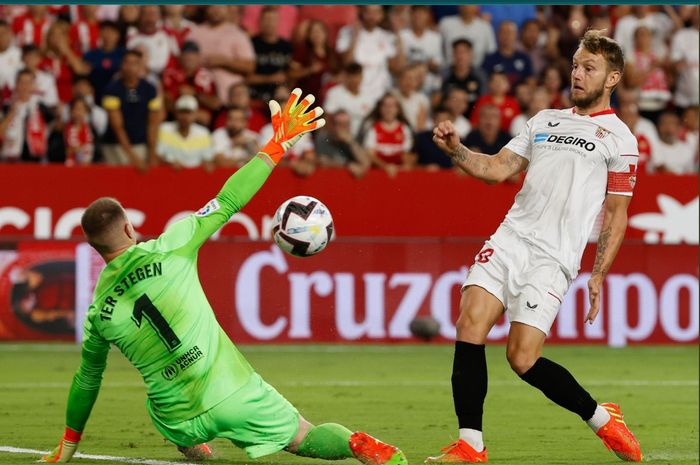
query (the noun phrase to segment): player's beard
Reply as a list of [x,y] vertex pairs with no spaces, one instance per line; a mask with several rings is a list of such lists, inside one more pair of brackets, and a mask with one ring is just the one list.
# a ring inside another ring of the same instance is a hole
[[572,87],[572,103],[579,109],[584,110],[589,108],[595,103],[603,96],[605,89],[604,82],[599,88],[592,91],[583,95],[584,96],[575,97],[573,93],[573,84]]

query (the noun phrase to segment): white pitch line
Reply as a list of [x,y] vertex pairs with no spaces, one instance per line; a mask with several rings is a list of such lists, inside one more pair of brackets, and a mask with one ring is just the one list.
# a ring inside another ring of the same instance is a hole
[[[104,455],[85,454],[77,452],[73,457],[95,460],[116,462],[143,465],[196,465],[198,464],[178,461],[169,461],[148,459],[144,459],[124,457]],[[0,446],[0,452],[17,454],[44,455],[50,452],[32,449],[20,448],[9,446]]]
[[[449,381],[440,380],[392,381],[368,381],[346,380],[304,381],[288,381],[273,382],[273,386],[282,387],[416,387],[446,387],[450,385]],[[595,386],[632,387],[695,387],[699,385],[699,380],[692,380],[582,380],[582,385]],[[70,388],[70,383],[52,382],[21,382],[11,383],[0,383],[0,389],[66,389]],[[110,382],[102,384],[102,388],[141,388],[145,385],[140,382]],[[489,382],[489,386],[503,386],[507,387],[523,385],[523,381],[515,380],[494,380]]]
[[[238,348],[245,353],[362,353],[416,353],[423,352],[426,346],[420,345],[380,345],[368,344],[346,345],[320,344],[298,345],[259,345],[237,344]],[[0,352],[80,352],[82,347],[78,344],[48,344],[44,343],[34,344],[24,344],[0,343]],[[451,344],[429,346],[446,352],[454,350]]]

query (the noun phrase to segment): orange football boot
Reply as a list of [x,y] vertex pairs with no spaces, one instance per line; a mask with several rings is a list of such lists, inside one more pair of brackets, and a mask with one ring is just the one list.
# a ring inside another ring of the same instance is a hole
[[408,465],[407,460],[402,451],[394,446],[386,444],[367,434],[362,432],[355,432],[350,436],[349,445],[351,450],[355,458],[366,465]]
[[424,462],[437,464],[444,463],[483,463],[488,462],[486,447],[483,451],[478,452],[470,445],[465,441],[460,439],[441,450],[442,454],[434,457],[428,457]]
[[611,418],[604,426],[600,428],[596,434],[603,442],[607,448],[615,453],[621,460],[635,462],[642,462],[642,455],[639,443],[633,434],[626,425],[623,419],[623,415],[618,405],[613,403],[602,403],[601,406],[607,410]]
[[184,455],[187,460],[197,461],[201,461],[213,458],[213,451],[211,447],[206,443],[202,443],[197,445],[188,447],[177,446],[178,451],[179,451]]

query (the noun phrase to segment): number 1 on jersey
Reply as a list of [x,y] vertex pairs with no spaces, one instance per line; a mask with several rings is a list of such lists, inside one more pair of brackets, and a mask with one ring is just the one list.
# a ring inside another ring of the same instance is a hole
[[173,352],[181,345],[181,341],[175,334],[173,330],[165,319],[154,305],[146,294],[144,294],[136,300],[132,315],[132,319],[135,323],[137,327],[141,328],[142,319],[144,316],[153,328],[168,350],[169,352]]

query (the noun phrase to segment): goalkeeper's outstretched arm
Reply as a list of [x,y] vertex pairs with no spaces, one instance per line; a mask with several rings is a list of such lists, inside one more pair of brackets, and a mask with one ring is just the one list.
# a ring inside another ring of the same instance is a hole
[[171,226],[159,239],[162,243],[160,248],[172,250],[182,247],[197,249],[213,234],[229,221],[230,217],[243,208],[261,188],[274,168],[280,161],[284,155],[303,135],[324,126],[325,120],[321,117],[323,110],[319,107],[311,108],[315,100],[314,96],[310,94],[301,99],[301,89],[294,89],[284,109],[274,100],[269,102],[273,131],[273,136],[260,150],[257,155],[232,175],[226,182],[217,195],[195,214]]

